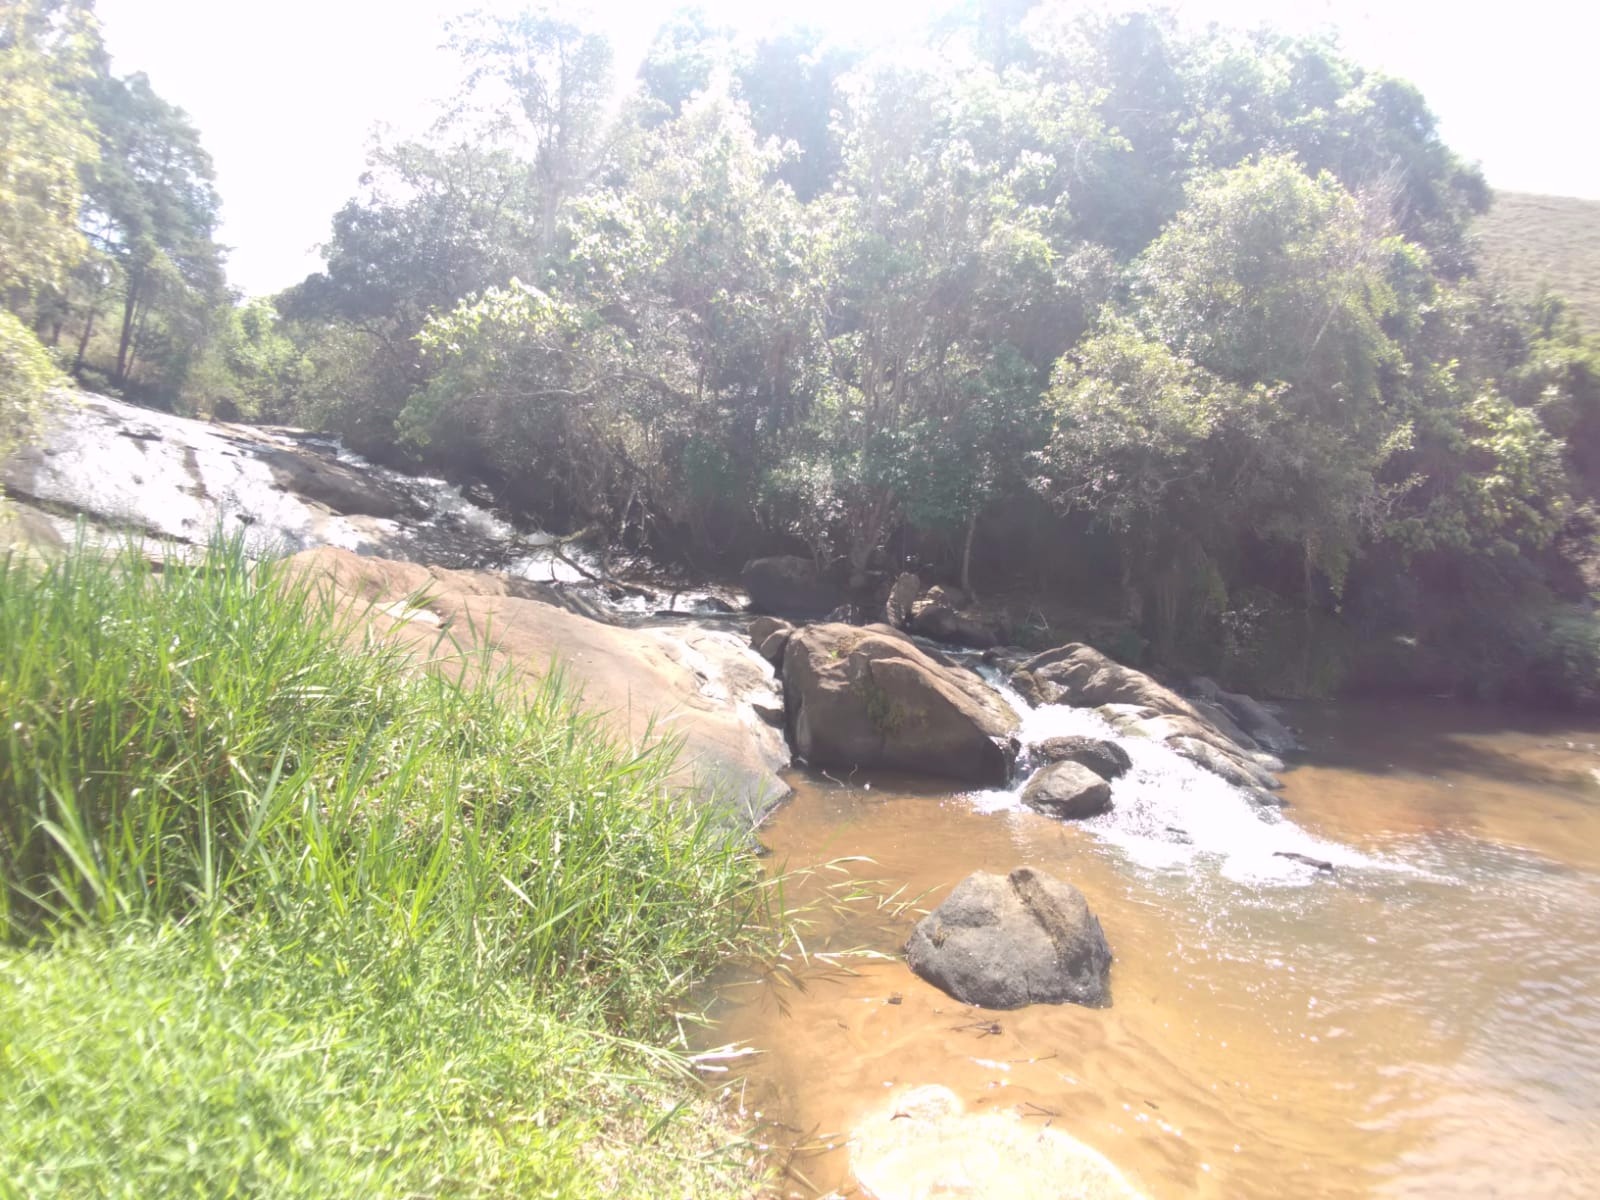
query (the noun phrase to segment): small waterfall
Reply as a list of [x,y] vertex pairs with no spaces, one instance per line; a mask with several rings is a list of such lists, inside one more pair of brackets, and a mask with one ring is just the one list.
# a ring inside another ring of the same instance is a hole
[[1301,885],[1320,873],[1313,866],[1281,856],[1285,853],[1301,854],[1344,868],[1399,869],[1396,865],[1309,833],[1278,810],[1259,806],[1232,785],[1151,739],[1123,735],[1093,709],[1051,704],[1034,709],[990,669],[982,673],[1020,716],[1018,736],[1023,745],[1018,776],[1010,788],[969,793],[968,799],[979,811],[996,812],[1022,808],[1021,794],[1032,769],[1030,750],[1050,737],[1081,735],[1115,742],[1128,752],[1133,767],[1112,784],[1113,809],[1105,814],[1076,823],[1120,849],[1132,863],[1159,871],[1209,861],[1222,877],[1241,883]]

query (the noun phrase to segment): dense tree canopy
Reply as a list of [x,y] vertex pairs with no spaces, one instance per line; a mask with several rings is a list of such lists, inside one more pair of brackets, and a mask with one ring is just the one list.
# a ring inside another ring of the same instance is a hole
[[[427,137],[378,145],[356,195],[334,216],[322,270],[262,307],[235,308],[221,290],[210,165],[189,124],[138,76],[114,77],[97,49],[84,0],[29,0],[9,6],[0,51],[0,98],[16,114],[0,135],[40,149],[0,178],[0,286],[49,343],[77,338],[79,368],[119,384],[203,388],[211,405],[302,420],[339,433],[364,452],[480,479],[523,516],[707,567],[778,548],[810,553],[867,599],[906,565],[988,593],[1025,585],[1060,608],[1098,611],[1173,667],[1212,670],[1279,691],[1318,690],[1345,676],[1421,687],[1594,687],[1600,644],[1589,610],[1600,487],[1600,357],[1552,300],[1506,297],[1477,279],[1469,222],[1490,200],[1482,175],[1451,152],[1417,89],[1352,61],[1329,39],[1184,27],[1163,13],[1084,14],[1077,5],[1000,0],[952,5],[917,38],[872,53],[804,28],[746,40],[689,9],[663,22],[634,80],[618,87],[609,45],[579,20],[550,8],[460,18],[447,32],[467,82]],[[1498,665],[1481,680],[1458,667],[1467,644]]]

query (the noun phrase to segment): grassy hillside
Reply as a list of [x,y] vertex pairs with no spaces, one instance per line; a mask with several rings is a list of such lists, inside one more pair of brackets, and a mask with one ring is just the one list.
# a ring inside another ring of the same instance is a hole
[[1600,201],[1497,191],[1491,211],[1479,220],[1476,228],[1486,273],[1506,279],[1513,287],[1530,293],[1543,284],[1568,299],[1586,332],[1600,335]]

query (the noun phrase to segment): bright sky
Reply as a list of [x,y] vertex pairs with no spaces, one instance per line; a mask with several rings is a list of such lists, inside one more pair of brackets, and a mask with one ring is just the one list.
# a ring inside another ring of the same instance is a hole
[[[229,278],[248,294],[277,291],[319,267],[315,246],[326,238],[334,211],[355,193],[372,132],[380,122],[406,133],[425,128],[435,100],[453,84],[452,55],[439,49],[447,17],[482,7],[517,7],[513,0],[281,0],[268,4],[225,3],[218,0],[98,0],[106,42],[118,73],[147,72],[159,94],[188,111],[215,161],[223,204],[222,242],[231,246]],[[1523,0],[1515,5],[1458,0],[1180,0],[1170,5],[1188,18],[1249,27],[1266,21],[1297,33],[1334,27],[1352,58],[1415,82],[1439,117],[1444,138],[1464,157],[1481,163],[1492,187],[1600,199],[1600,157],[1591,153],[1593,47],[1600,43],[1600,7],[1585,0]],[[700,0],[712,18],[749,31],[801,17],[814,26],[865,39],[891,36],[933,5],[922,0]],[[619,69],[632,71],[656,25],[679,5],[665,0],[590,0],[616,48]]]

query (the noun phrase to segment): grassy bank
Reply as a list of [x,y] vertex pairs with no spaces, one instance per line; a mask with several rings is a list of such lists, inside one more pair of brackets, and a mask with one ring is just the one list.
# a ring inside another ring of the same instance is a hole
[[0,921],[0,1191],[23,1195],[532,1196],[732,1194],[747,1185],[738,1151],[722,1149],[669,1055],[674,998],[719,956],[737,949],[763,898],[750,861],[660,787],[668,756],[621,750],[551,682],[531,698],[414,673],[392,649],[352,639],[352,628],[316,596],[218,546],[196,570],[153,575],[133,557],[114,565],[80,551],[45,569],[0,559]]

